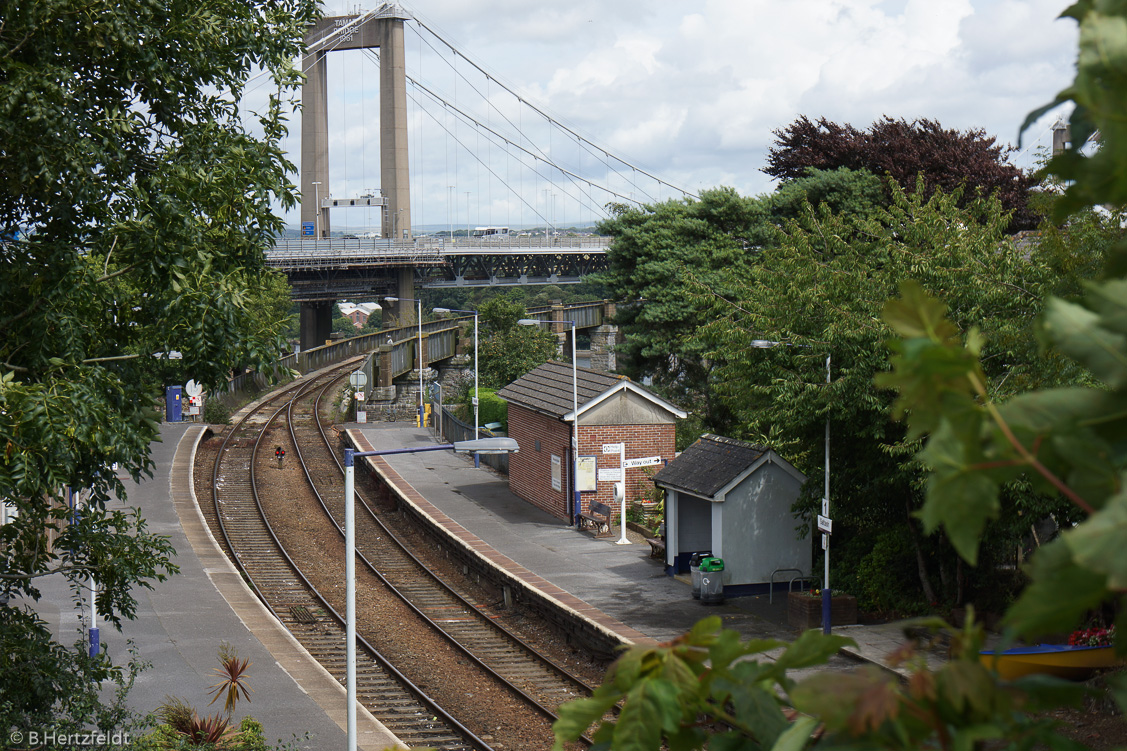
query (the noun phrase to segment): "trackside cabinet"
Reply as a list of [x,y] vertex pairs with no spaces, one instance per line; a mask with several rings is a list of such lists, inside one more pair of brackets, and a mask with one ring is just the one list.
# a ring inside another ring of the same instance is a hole
[[182,386],[177,385],[167,387],[166,392],[166,422],[178,422],[182,421]]

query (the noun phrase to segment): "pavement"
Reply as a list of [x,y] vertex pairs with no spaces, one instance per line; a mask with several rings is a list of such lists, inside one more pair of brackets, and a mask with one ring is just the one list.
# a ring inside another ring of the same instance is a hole
[[[800,632],[787,624],[786,594],[729,597],[723,605],[704,605],[690,596],[691,584],[687,576],[668,577],[661,561],[651,558],[647,542],[619,544],[619,528],[609,537],[596,538],[589,532],[581,531],[516,496],[508,489],[507,478],[484,465],[475,469],[471,458],[448,451],[390,455],[384,458],[420,495],[485,543],[528,570],[633,629],[662,643],[687,632],[700,619],[711,614],[720,617],[724,626],[737,631],[746,638],[773,638],[792,641]],[[905,641],[902,627],[896,624],[837,626],[832,632],[853,639],[857,644],[843,650],[845,656],[902,672],[888,663],[888,655]],[[360,430],[374,449],[422,447],[436,442],[430,431],[398,423],[342,425]],[[942,655],[928,654],[932,665],[942,661]]]

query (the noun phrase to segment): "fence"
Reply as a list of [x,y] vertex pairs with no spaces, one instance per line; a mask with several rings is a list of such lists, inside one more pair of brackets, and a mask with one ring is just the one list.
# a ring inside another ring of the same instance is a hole
[[[474,426],[466,424],[457,418],[447,407],[438,405],[432,398],[432,414],[441,413],[441,419],[442,439],[449,443],[474,439]],[[480,456],[480,461],[507,475],[509,470],[509,454],[497,454]]]

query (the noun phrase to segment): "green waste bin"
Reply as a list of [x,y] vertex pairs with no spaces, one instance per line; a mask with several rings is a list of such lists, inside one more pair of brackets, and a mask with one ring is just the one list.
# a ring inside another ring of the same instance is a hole
[[700,603],[705,604],[722,604],[725,600],[723,589],[723,582],[724,562],[721,558],[709,556],[702,559],[700,563],[700,575],[701,579],[700,592]]

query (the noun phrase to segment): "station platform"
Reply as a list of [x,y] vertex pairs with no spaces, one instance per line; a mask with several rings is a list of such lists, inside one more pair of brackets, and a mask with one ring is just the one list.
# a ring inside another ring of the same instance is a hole
[[[382,457],[420,496],[492,551],[495,564],[526,571],[534,578],[548,583],[578,610],[595,609],[594,618],[620,629],[624,640],[666,642],[688,631],[699,620],[712,614],[746,638],[795,639],[800,632],[787,624],[786,594],[733,597],[720,605],[706,605],[692,598],[688,577],[668,577],[661,561],[651,558],[648,543],[618,544],[619,536],[596,538],[589,532],[581,531],[516,496],[509,490],[506,477],[484,465],[475,469],[472,458],[446,450]],[[855,639],[857,646],[847,648],[845,656],[890,668],[885,657],[905,640],[901,628],[896,624],[837,626],[832,632]],[[397,423],[342,425],[352,435],[360,433],[373,450],[419,447],[437,443],[429,430]],[[840,663],[829,668],[843,669]]]

